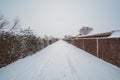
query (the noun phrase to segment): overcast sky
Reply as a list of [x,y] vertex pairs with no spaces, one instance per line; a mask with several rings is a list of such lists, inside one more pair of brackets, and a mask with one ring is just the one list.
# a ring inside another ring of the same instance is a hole
[[10,20],[12,20],[16,17],[18,17],[21,21],[21,25],[23,25],[23,27],[30,27],[41,36],[46,35],[44,34],[49,35],[57,37],[61,37],[65,35],[77,35],[80,28],[84,26],[88,26],[93,28],[95,30],[91,33],[99,33],[113,30],[120,29],[120,0],[0,0],[0,12]]

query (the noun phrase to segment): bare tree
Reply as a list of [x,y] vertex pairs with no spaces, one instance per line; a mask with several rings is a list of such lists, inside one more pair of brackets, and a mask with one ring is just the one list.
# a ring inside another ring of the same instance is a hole
[[19,25],[20,20],[17,18],[15,18],[13,25],[12,25],[10,30],[14,30],[20,27],[20,23]]
[[90,33],[92,30],[93,32],[93,28],[84,26],[84,27],[81,28],[79,32],[81,36],[82,35],[86,35]]
[[20,23],[19,25],[20,20],[17,18],[16,17],[12,25],[10,25],[8,20],[7,19],[6,20],[4,16],[0,14],[0,30],[8,28],[8,29],[13,30],[14,30],[20,27]]
[[0,15],[0,30],[6,27],[9,23],[4,17],[3,15]]

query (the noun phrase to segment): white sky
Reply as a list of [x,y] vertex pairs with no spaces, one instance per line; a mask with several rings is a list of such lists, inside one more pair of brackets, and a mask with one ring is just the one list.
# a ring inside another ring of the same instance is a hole
[[41,36],[46,35],[44,34],[49,35],[57,37],[62,37],[65,35],[77,35],[80,28],[84,26],[88,26],[93,27],[94,30],[93,33],[99,33],[113,30],[120,29],[120,0],[0,0],[0,11],[10,20],[14,19],[17,16],[21,21],[21,25],[22,23],[23,27],[30,27]]

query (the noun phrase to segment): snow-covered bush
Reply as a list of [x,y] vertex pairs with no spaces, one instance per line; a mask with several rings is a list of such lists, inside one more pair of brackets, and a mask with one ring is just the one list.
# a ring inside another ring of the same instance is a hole
[[0,67],[6,66],[6,65],[11,63],[21,58],[23,58],[27,56],[31,55],[42,49],[52,43],[56,41],[58,39],[54,38],[49,39],[38,37],[40,36],[35,35],[31,29],[30,28],[30,27],[26,29],[15,28],[19,26],[20,27],[18,24],[18,20],[15,20],[15,21],[11,28],[10,29],[10,24],[9,27],[7,27],[9,22],[3,20],[1,20],[5,18],[0,17]]

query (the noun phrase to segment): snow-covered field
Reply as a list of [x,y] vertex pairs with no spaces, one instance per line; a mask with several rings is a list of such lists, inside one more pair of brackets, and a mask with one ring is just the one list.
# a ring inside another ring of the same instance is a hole
[[0,69],[0,80],[120,80],[120,68],[117,67],[104,61],[97,58],[84,51],[77,48],[72,45],[68,44],[68,43],[61,40],[47,47],[41,51],[33,55],[17,61],[16,62],[9,65]]

